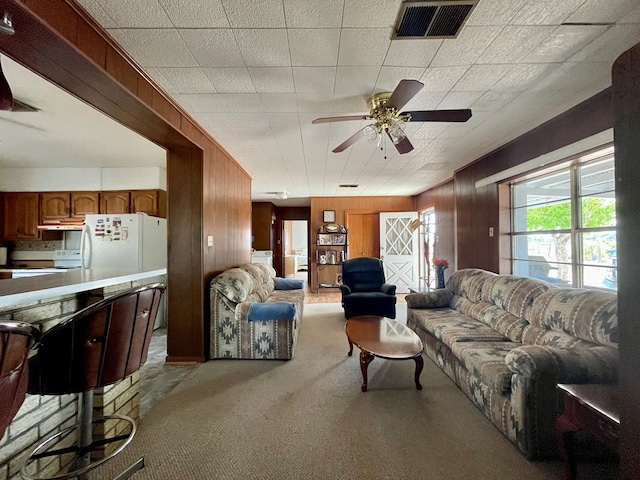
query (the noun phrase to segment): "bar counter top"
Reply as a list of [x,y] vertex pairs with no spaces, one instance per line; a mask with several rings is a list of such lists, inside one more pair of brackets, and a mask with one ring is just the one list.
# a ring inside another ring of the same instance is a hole
[[141,280],[147,278],[166,275],[168,269],[164,268],[145,271],[129,268],[119,268],[115,269],[71,269],[58,273],[48,274],[24,278],[8,279],[0,280],[0,309],[20,304],[57,296],[71,294],[96,289],[131,281]]

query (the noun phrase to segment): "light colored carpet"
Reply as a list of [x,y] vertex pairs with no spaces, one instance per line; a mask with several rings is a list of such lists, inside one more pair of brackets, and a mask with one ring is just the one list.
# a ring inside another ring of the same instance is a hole
[[367,393],[360,392],[361,378],[357,350],[349,357],[342,310],[338,304],[307,304],[297,350],[292,361],[217,360],[198,365],[170,394],[158,402],[139,423],[138,435],[124,453],[97,471],[91,478],[109,478],[143,454],[147,467],[132,478],[139,479],[410,479],[562,479],[561,462],[528,462],[459,390],[427,357],[421,379],[423,391],[416,390],[413,380],[414,362],[376,359],[369,365],[369,389]]

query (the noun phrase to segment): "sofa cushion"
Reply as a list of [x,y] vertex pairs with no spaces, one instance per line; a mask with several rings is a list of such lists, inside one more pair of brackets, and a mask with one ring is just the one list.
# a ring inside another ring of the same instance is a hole
[[531,322],[533,326],[565,333],[586,341],[604,345],[617,346],[618,340],[617,294],[610,292],[582,289],[558,288],[547,291],[539,296],[533,304]]
[[253,281],[251,275],[246,271],[240,268],[231,268],[216,276],[211,282],[210,287],[229,301],[236,304],[246,300],[248,296],[252,291],[253,287]]
[[438,289],[427,292],[414,293],[406,295],[405,299],[408,308],[439,308],[448,307],[454,295],[450,289],[444,288],[442,289]]
[[509,368],[505,361],[507,354],[516,348],[522,345],[514,342],[459,342],[452,345],[452,352],[466,369],[480,378],[486,385],[502,394],[507,394],[510,390],[513,373]]
[[484,282],[498,275],[481,269],[463,269],[455,272],[451,275],[447,282],[447,287],[452,290],[454,294],[467,299],[473,302],[481,301],[482,297],[482,290]]
[[412,323],[430,334],[449,346],[456,342],[481,341],[507,341],[505,337],[489,327],[451,308],[441,308],[443,309],[415,310],[411,310]]
[[484,283],[482,289],[482,300],[495,305],[515,316],[519,318],[530,319],[530,312],[533,301],[543,293],[555,287],[543,281],[530,278],[522,277],[511,275],[496,275],[487,279]]
[[478,313],[477,319],[483,323],[499,332],[514,342],[520,342],[524,331],[529,324],[527,321],[512,314],[495,305],[486,303],[484,308]]

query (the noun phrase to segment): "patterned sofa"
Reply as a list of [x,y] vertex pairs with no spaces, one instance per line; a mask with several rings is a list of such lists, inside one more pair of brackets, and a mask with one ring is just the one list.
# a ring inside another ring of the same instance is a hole
[[[293,358],[303,312],[305,293],[304,289],[278,289],[278,284],[285,286],[292,283],[289,279],[277,279],[275,270],[271,266],[264,264],[247,264],[224,271],[210,281],[210,346],[209,357],[213,359],[221,358],[260,359],[289,359]],[[295,309],[292,320],[280,317],[262,321],[248,321],[251,317],[250,311],[253,303],[267,304],[273,302],[290,302]]]
[[554,436],[554,421],[561,414],[562,402],[556,387],[556,383],[617,383],[618,350],[617,295],[610,292],[582,289],[558,288],[540,280],[510,275],[499,275],[479,269],[463,269],[452,274],[447,283],[447,288],[407,295],[407,324],[422,338],[425,353],[452,379],[483,413],[530,459],[548,458],[557,454]]

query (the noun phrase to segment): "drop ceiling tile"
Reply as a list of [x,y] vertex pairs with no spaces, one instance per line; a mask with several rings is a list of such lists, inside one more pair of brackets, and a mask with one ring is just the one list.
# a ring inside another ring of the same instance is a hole
[[298,112],[296,97],[294,94],[259,94],[260,101],[265,112]]
[[375,87],[375,91],[386,91],[393,92],[401,79],[420,79],[425,72],[425,68],[397,67],[393,67],[383,66],[380,71]]
[[626,15],[624,17],[620,19],[618,23],[623,24],[640,24],[640,7],[638,7],[634,10],[633,10]]
[[369,111],[367,106],[367,102],[369,95],[351,95],[353,96],[339,97],[341,96],[334,97],[331,103],[332,107],[332,113],[339,115],[349,115],[368,114]]
[[222,67],[220,68],[204,68],[203,70],[208,77],[218,93],[255,93],[255,89],[248,71],[246,67]]
[[584,0],[565,0],[561,1],[553,0],[529,0],[526,4],[514,17],[510,23],[513,25],[558,25],[565,21],[574,11],[584,3]]
[[142,66],[163,67],[182,67],[197,66],[197,62],[189,50],[184,40],[179,34],[177,30],[171,28],[169,29],[129,29],[126,33],[127,36],[149,63]]
[[[177,91],[175,86],[162,74],[162,69],[160,68],[147,67],[145,70],[148,75],[161,87],[166,91],[172,95],[176,101],[181,102],[178,98],[179,95]],[[209,93],[215,93],[214,91]]]
[[445,39],[430,65],[431,67],[444,66],[469,65],[476,61],[477,59],[497,37],[500,33],[503,27],[493,26],[470,26],[463,29],[458,38],[454,39]]
[[452,91],[484,91],[488,90],[501,78],[513,68],[513,65],[498,65],[494,64],[480,65],[476,64],[471,66],[465,73],[457,83],[453,86]]
[[229,109],[223,101],[219,94],[185,94],[181,96],[186,99],[192,106],[196,112],[202,113],[225,112],[229,112]]
[[364,66],[381,65],[385,57],[390,44],[390,29],[386,28],[351,28],[342,30],[340,41],[338,64],[342,66],[349,66],[360,65]]
[[174,88],[174,91],[178,93],[216,93],[215,88],[203,70],[199,67],[173,68],[161,67],[156,69]]
[[536,82],[541,77],[547,73],[555,65],[539,64],[520,64],[514,66],[508,73],[494,84],[491,89],[495,90],[513,92],[519,92],[525,90]]
[[384,66],[428,67],[442,44],[443,40],[433,39],[427,40],[393,40],[383,62]]
[[574,23],[613,23],[623,19],[625,15],[629,13],[636,8],[638,8],[638,0],[608,0],[604,2],[601,0],[587,0],[564,21]]
[[296,93],[314,93],[332,95],[334,90],[336,73],[336,67],[293,67],[293,75]]
[[239,67],[244,66],[243,59],[233,33],[232,29],[181,29],[179,31],[190,51],[196,59],[199,65],[203,67]]
[[613,25],[601,36],[569,58],[567,62],[580,62],[584,61],[593,62],[605,62],[609,65],[613,65],[613,60],[640,41],[640,24]]
[[555,27],[551,26],[506,26],[497,37],[477,60],[477,63],[520,63],[524,57],[530,53],[552,33]]
[[227,16],[232,27],[237,28],[281,28],[285,26],[284,13],[282,0],[262,0],[258,1],[252,0],[222,0]]
[[287,37],[287,33],[285,29],[247,29],[243,30],[235,30],[237,41],[245,63],[248,66],[291,66],[291,62]]
[[294,93],[293,75],[291,67],[249,67],[249,72],[254,86],[257,93]]
[[331,98],[322,98],[315,94],[296,94],[296,99],[298,110],[298,112],[316,112],[318,117],[328,116],[327,114],[331,113]]
[[335,92],[336,96],[363,95],[368,96],[373,92],[380,68],[376,66],[364,67],[338,66],[336,78]]
[[416,132],[412,133],[411,138],[412,140],[421,139],[431,139],[435,138],[447,128],[450,123],[448,122],[420,122],[420,128]]
[[99,4],[105,12],[116,24],[119,28],[146,28],[173,27],[172,23],[162,8],[158,8],[158,4],[157,0],[143,0],[115,2],[107,0],[100,0]]
[[467,22],[466,26],[492,25],[494,26],[507,24],[527,2],[527,0],[481,0],[476,6]]
[[468,66],[455,66],[451,67],[436,67],[428,68],[420,79],[419,79],[424,85],[422,92],[445,92],[450,90],[455,85],[468,69]]
[[286,22],[288,28],[338,28],[341,26],[344,0],[323,0],[321,3],[316,0],[284,0],[284,7]]
[[262,112],[263,110],[260,100],[257,94],[219,94],[220,97],[230,112]]
[[87,10],[87,11],[93,18],[97,20],[100,25],[104,28],[117,28],[118,26],[116,22],[107,14],[105,10],[102,6],[100,0],[80,0],[78,3]]
[[335,66],[337,63],[340,38],[340,29],[290,29],[288,32],[288,38],[291,57],[291,64],[295,66]]
[[471,107],[472,111],[485,110],[495,111],[499,110],[518,96],[518,92],[494,91],[486,91]]
[[400,0],[345,0],[342,26],[347,28],[352,27],[386,27],[395,23],[402,1]]
[[230,26],[224,9],[220,0],[158,0],[159,4],[165,11],[174,26],[180,28],[227,28]]
[[571,25],[567,26],[560,26],[523,60],[528,63],[544,63],[563,62],[573,54],[587,45],[597,37],[603,34],[610,27],[604,26],[578,26]]
[[438,109],[465,109],[470,108],[473,103],[479,99],[483,92],[449,92],[447,95],[438,106]]

